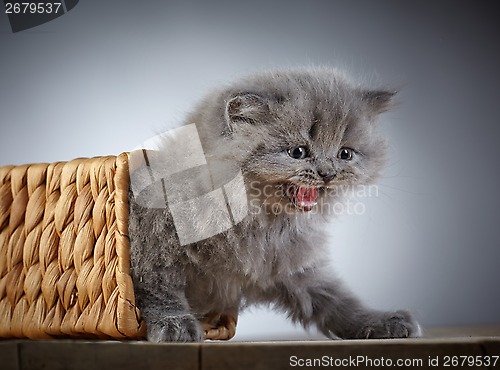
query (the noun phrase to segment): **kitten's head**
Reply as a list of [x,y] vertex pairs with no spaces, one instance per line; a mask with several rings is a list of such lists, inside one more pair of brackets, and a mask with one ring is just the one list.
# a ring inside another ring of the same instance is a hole
[[220,124],[218,129],[223,141],[218,142],[219,150],[229,154],[242,170],[251,196],[257,197],[267,205],[279,205],[283,209],[305,212],[313,210],[317,203],[328,201],[330,190],[340,186],[369,184],[377,177],[383,167],[386,151],[385,141],[376,134],[374,122],[377,115],[389,109],[395,91],[367,89],[351,83],[338,71],[331,69],[303,69],[265,73],[241,80],[222,92],[217,98],[216,118],[209,114],[205,117]]

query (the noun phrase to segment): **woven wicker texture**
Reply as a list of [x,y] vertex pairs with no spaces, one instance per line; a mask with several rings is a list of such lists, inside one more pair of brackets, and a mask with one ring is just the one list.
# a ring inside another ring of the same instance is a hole
[[[117,156],[110,156],[53,163],[0,167],[0,338],[30,338],[35,339],[61,337],[135,339],[145,339],[146,327],[136,306],[130,270],[128,227],[128,192],[129,180],[128,153]],[[200,321],[207,339],[227,340],[235,335],[237,311],[223,314],[210,312]]]
[[39,164],[0,168],[0,337],[46,338],[51,337],[143,338],[144,330],[135,302],[130,269],[128,230],[128,154],[117,156],[103,157],[48,164]]

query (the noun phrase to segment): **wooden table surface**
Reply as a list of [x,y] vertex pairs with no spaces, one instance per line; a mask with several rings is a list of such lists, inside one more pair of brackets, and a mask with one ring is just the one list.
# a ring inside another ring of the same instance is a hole
[[256,342],[208,342],[196,344],[155,344],[140,342],[59,340],[46,341],[10,340],[0,341],[0,370],[83,370],[106,369],[140,370],[157,369],[209,370],[240,369],[273,370],[299,368],[312,369],[352,368],[367,369],[375,368],[413,366],[407,368],[431,369],[444,368],[491,369],[500,368],[500,325],[491,326],[436,328],[426,329],[426,337],[417,339],[369,340],[350,340],[336,341],[314,340],[303,341],[299,340]]

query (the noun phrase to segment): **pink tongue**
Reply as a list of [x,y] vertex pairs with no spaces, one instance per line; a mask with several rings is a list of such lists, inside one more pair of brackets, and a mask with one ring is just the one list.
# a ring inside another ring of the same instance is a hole
[[302,203],[304,204],[311,205],[315,203],[317,198],[318,193],[316,188],[312,187],[304,187],[300,186],[297,192],[296,198],[300,205]]

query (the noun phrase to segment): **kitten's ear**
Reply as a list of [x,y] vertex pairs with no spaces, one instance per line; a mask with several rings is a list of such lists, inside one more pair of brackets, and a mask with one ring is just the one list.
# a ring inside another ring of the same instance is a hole
[[238,94],[227,101],[225,114],[228,124],[243,122],[254,124],[265,120],[269,113],[269,106],[265,99],[255,94],[247,93],[243,94]]
[[362,97],[363,101],[367,103],[370,110],[374,115],[390,110],[394,104],[393,98],[396,94],[398,90],[391,90],[378,89],[374,90],[366,90],[362,91]]

